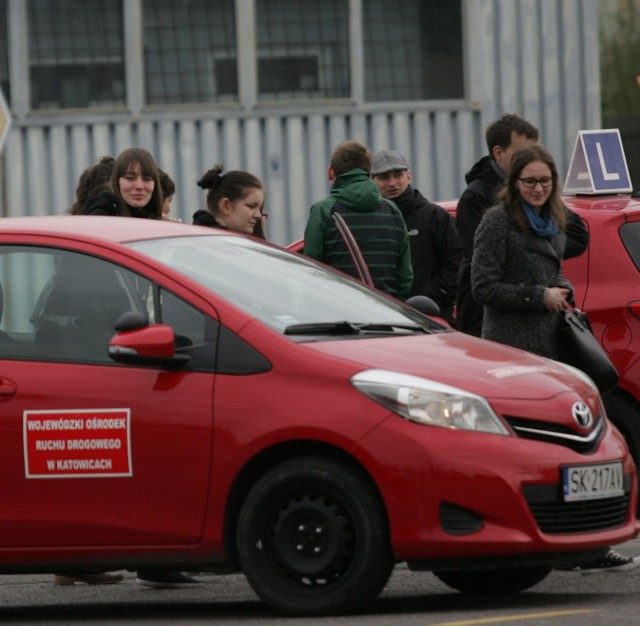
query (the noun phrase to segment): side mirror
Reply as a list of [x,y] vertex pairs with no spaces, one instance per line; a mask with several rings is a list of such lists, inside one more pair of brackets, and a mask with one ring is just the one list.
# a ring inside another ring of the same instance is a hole
[[146,314],[136,311],[128,311],[119,317],[115,325],[115,330],[118,332],[123,332],[135,330],[149,326],[149,320]]
[[420,312],[427,315],[441,317],[441,312],[439,306],[433,299],[422,295],[415,295],[406,300],[406,304]]
[[[170,326],[157,324],[149,325],[147,320],[145,326],[128,330],[121,330],[109,341],[109,355],[114,361],[125,364],[143,366],[154,366],[172,369],[184,366],[191,359],[187,354],[175,354],[175,335],[173,330]],[[126,323],[121,325],[122,318],[130,314],[126,314],[117,321],[116,330],[126,327]]]

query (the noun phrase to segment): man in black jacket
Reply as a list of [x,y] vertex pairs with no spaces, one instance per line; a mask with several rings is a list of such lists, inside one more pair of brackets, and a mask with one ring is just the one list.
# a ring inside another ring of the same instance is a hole
[[[486,209],[492,206],[497,192],[508,174],[512,155],[522,145],[537,143],[539,136],[539,130],[526,120],[514,114],[505,114],[488,127],[486,133],[486,141],[489,153],[474,164],[465,177],[467,185],[459,200],[457,208],[456,224],[462,246],[462,259],[458,276],[456,321],[458,330],[480,337],[482,328],[483,307],[474,300],[471,291],[471,265],[475,232]],[[567,208],[568,214],[568,222],[566,232],[566,244],[563,259],[571,258],[582,254],[588,246],[589,236],[585,225],[581,218]]]
[[429,201],[416,189],[411,186],[411,173],[405,157],[398,151],[380,150],[373,155],[371,176],[384,198],[390,200],[400,208],[409,233],[411,257],[414,279],[410,295],[422,295],[432,298],[440,308],[442,317],[452,323],[458,271],[461,255],[460,242],[453,218],[441,207]]

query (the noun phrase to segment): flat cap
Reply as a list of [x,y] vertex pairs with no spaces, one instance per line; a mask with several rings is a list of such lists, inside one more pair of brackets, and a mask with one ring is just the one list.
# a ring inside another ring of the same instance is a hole
[[408,170],[409,166],[404,156],[399,151],[389,150],[381,150],[374,153],[372,159],[371,175],[377,175],[396,170]]

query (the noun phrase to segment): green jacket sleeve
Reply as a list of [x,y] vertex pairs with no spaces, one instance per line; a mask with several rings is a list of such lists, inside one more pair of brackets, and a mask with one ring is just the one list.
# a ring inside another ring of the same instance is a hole
[[324,254],[326,230],[326,217],[323,203],[317,203],[311,207],[309,219],[306,226],[304,234],[304,246],[303,253],[307,256],[323,262],[325,259]]

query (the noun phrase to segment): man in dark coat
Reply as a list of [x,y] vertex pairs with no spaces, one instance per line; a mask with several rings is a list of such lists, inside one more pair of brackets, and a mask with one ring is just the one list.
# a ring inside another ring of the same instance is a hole
[[453,324],[453,311],[456,289],[458,269],[461,258],[461,247],[453,218],[442,207],[429,201],[416,189],[411,186],[412,175],[405,157],[398,151],[381,150],[374,154],[371,171],[371,176],[384,198],[392,201],[400,208],[408,230],[414,278],[410,295],[423,295],[431,298],[438,304],[443,318]]
[[[474,300],[471,290],[471,265],[475,232],[485,211],[493,205],[496,193],[502,185],[508,173],[512,155],[522,145],[537,143],[539,136],[539,130],[526,120],[514,114],[505,114],[488,127],[486,133],[486,141],[489,153],[474,164],[465,177],[467,185],[458,202],[456,224],[462,246],[463,255],[458,277],[456,322],[459,330],[480,337],[482,329],[483,307]],[[568,222],[566,232],[566,245],[563,256],[564,259],[575,257],[583,253],[588,246],[589,236],[585,225],[581,218],[567,208],[568,214]]]

